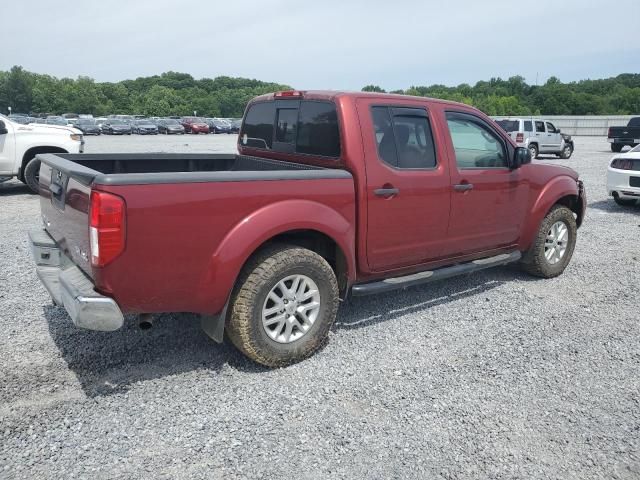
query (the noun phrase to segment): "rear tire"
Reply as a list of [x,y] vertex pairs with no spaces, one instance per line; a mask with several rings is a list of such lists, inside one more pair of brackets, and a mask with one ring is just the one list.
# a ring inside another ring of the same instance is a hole
[[611,151],[617,153],[621,152],[623,145],[622,144],[612,143],[611,146]]
[[[562,205],[555,205],[549,212],[542,221],[537,234],[530,249],[524,254],[521,264],[523,270],[532,275],[543,278],[552,278],[562,274],[571,259],[575,247],[577,236],[577,226],[572,210]],[[555,229],[558,225],[566,230],[566,237],[555,243],[553,238]],[[558,258],[553,252],[563,252]]]
[[530,144],[528,147],[531,154],[531,158],[535,160],[538,156],[539,152],[538,148],[536,144]]
[[27,164],[25,168],[24,175],[25,182],[30,189],[33,193],[38,194],[39,192],[39,174],[40,166],[41,162],[37,159],[33,157]]
[[[232,297],[231,308],[226,330],[231,341],[242,353],[257,363],[270,367],[283,367],[300,361],[310,356],[326,343],[330,329],[336,318],[339,301],[338,287],[336,277],[331,267],[324,258],[312,251],[292,245],[275,245],[258,253],[243,270]],[[294,284],[295,279],[307,279],[308,290],[302,282]],[[314,292],[318,294],[312,298],[305,298]],[[280,286],[284,282],[284,288],[291,289],[285,292]],[[308,309],[312,303],[317,304],[313,309]],[[297,313],[301,307],[304,315]],[[292,296],[287,302],[287,294]],[[275,308],[275,312],[267,313]]]

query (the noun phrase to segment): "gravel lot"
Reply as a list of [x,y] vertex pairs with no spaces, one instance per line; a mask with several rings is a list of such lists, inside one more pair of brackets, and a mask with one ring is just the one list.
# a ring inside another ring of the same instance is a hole
[[[577,152],[569,161],[544,160],[577,168],[586,184],[590,205],[571,265],[561,278],[537,281],[509,266],[402,292],[353,300],[343,305],[328,346],[309,360],[285,369],[267,370],[250,363],[228,345],[217,345],[201,333],[196,317],[162,315],[151,330],[141,332],[133,321],[118,332],[102,333],[75,329],[62,309],[54,307],[37,279],[25,232],[40,225],[38,200],[19,183],[0,184],[0,367],[0,478],[129,478],[448,478],[640,478],[640,392],[639,261],[640,207],[622,209],[605,196],[605,175],[610,149],[604,138],[576,138]],[[235,136],[132,137],[88,138],[86,152],[163,151],[233,151]]]

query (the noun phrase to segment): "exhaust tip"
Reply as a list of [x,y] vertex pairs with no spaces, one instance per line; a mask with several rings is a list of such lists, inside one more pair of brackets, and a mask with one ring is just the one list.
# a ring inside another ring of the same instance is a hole
[[151,314],[141,314],[139,317],[139,321],[138,325],[141,330],[148,330],[152,328],[153,324],[153,318]]

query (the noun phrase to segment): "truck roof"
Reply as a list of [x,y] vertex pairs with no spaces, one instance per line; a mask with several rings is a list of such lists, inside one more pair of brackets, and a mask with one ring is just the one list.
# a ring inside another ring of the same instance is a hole
[[[443,104],[464,106],[469,107],[468,105],[457,102],[428,97],[414,96],[399,94],[371,92],[353,91],[312,90],[294,90],[286,92],[299,92],[302,99],[330,100],[334,100],[338,98],[350,97],[355,98],[374,98],[382,100],[389,100],[398,101],[410,99],[423,101],[434,102]],[[263,101],[274,100],[279,92],[274,92],[255,97],[248,103],[253,103]],[[286,96],[283,98],[290,98],[293,96]]]

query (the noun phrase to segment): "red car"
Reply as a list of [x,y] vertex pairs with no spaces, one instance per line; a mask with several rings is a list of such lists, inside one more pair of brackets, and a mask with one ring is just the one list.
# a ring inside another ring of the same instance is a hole
[[38,155],[42,163],[39,178],[44,229],[30,233],[39,276],[58,305],[64,305],[75,325],[100,331],[121,328],[125,313],[193,312],[201,314],[204,330],[219,342],[225,333],[241,351],[257,362],[270,366],[284,366],[309,356],[325,342],[342,298],[400,289],[516,261],[530,274],[545,278],[559,276],[570,261],[586,208],[585,190],[575,171],[564,167],[532,163],[529,150],[517,147],[505,131],[480,111],[463,104],[425,98],[385,94],[326,92],[282,92],[259,97],[248,103],[239,137],[239,155],[176,154]]
[[196,117],[184,117],[181,119],[181,123],[184,128],[186,133],[191,133],[195,134],[202,133],[209,134],[209,125],[202,118]]

